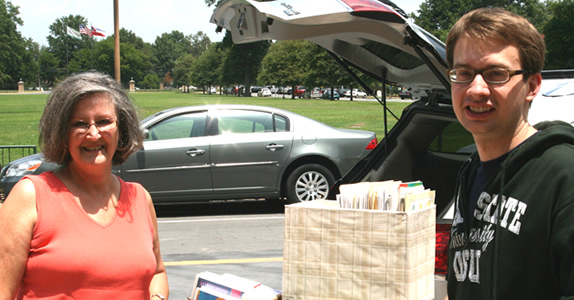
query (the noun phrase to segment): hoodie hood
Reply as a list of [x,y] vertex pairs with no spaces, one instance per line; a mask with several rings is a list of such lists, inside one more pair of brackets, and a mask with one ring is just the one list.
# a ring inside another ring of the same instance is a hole
[[[535,156],[539,155],[549,148],[559,144],[567,144],[574,145],[574,127],[566,122],[560,121],[546,121],[538,123],[534,127],[539,131],[533,136],[511,151],[501,165],[501,169],[503,169],[506,176],[511,176],[518,172],[525,162]],[[478,166],[479,160],[478,152],[474,152],[463,166],[461,172],[465,177],[470,176]]]
[[509,153],[509,157],[503,162],[501,167],[505,170],[505,176],[512,176],[519,171],[526,161],[530,160],[533,157],[539,155],[548,149],[559,144],[567,144],[574,145],[574,127],[566,122],[558,121],[546,121],[538,124],[534,127],[540,131]]

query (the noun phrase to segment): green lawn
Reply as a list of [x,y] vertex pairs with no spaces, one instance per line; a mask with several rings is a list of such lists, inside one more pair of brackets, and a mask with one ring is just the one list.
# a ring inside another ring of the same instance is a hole
[[[228,96],[224,95],[204,95],[200,93],[187,94],[176,92],[167,92],[155,93],[138,92],[130,94],[139,110],[141,119],[157,112],[169,108],[181,106],[209,104],[246,104],[270,106],[292,111],[330,125],[334,127],[375,131],[380,141],[384,137],[383,109],[382,105],[375,101],[354,101],[342,100],[338,101],[320,100],[268,98]],[[24,94],[0,94],[0,145],[38,145],[38,124],[47,96],[43,94],[26,93]],[[403,102],[388,102],[389,107],[398,117],[407,103]],[[396,123],[396,119],[389,115],[389,129]]]

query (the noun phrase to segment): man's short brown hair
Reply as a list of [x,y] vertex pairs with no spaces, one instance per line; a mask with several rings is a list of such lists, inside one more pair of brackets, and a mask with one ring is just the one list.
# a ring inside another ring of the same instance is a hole
[[521,68],[532,73],[539,73],[543,68],[545,57],[545,44],[543,38],[536,28],[525,18],[501,8],[481,8],[472,11],[464,15],[452,28],[447,37],[446,46],[447,61],[451,67],[453,66],[454,52],[457,41],[464,35],[485,44],[493,40],[503,40],[518,48],[520,57]]

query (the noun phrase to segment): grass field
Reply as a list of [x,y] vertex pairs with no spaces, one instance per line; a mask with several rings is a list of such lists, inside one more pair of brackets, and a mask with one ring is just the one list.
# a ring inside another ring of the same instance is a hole
[[[381,104],[375,101],[354,101],[342,100],[338,101],[279,98],[242,97],[222,95],[206,95],[199,93],[186,94],[178,92],[169,92],[155,93],[138,92],[130,94],[139,110],[141,118],[168,108],[191,105],[214,104],[246,104],[270,106],[292,111],[335,127],[373,131],[377,134],[379,141],[384,135],[384,110]],[[23,94],[0,94],[0,146],[7,145],[38,145],[38,122],[41,116],[48,95],[33,93],[25,93]],[[409,103],[401,102],[387,102],[392,112],[399,117],[403,109]],[[391,115],[388,115],[389,129],[397,122]],[[16,158],[11,156],[11,160]]]

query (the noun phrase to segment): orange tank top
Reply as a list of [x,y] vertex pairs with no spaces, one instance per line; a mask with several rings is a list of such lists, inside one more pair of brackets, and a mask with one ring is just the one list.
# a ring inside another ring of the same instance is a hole
[[35,185],[38,217],[33,233],[28,261],[17,299],[149,299],[149,284],[156,270],[157,264],[153,250],[153,226],[145,192],[142,186],[136,183],[127,183],[120,179],[121,189],[115,216],[109,224],[101,225],[88,216],[61,181],[50,171],[37,176],[27,176]]

